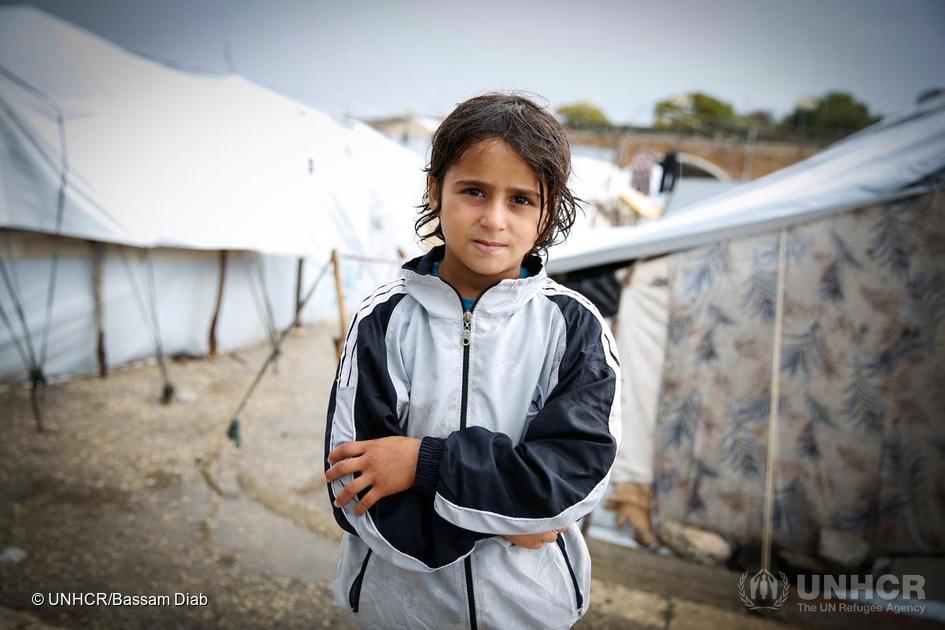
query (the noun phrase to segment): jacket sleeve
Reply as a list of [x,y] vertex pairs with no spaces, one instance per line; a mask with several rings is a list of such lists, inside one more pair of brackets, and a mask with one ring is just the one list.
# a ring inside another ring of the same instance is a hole
[[417,486],[435,492],[435,512],[457,527],[500,534],[522,534],[543,532],[569,525],[592,511],[605,492],[620,438],[620,369],[613,338],[598,312],[583,297],[564,289],[546,296],[556,304],[564,320],[564,334],[559,346],[557,378],[544,405],[531,421],[520,444],[515,445],[507,435],[472,425],[442,438],[427,437],[422,441]]
[[[340,444],[356,440],[367,440],[405,434],[401,418],[406,416],[406,385],[400,378],[392,378],[385,338],[392,313],[405,294],[401,281],[381,288],[365,301],[350,326],[330,397],[325,438],[325,471],[330,467],[326,455]],[[472,551],[475,541],[490,535],[466,530],[445,520],[434,510],[434,495],[416,488],[382,498],[364,515],[355,515],[353,501],[339,509],[333,506],[335,497],[353,477],[346,476],[328,485],[328,493],[336,521],[346,531],[361,538],[375,554],[403,569],[419,571],[433,571],[462,559]]]

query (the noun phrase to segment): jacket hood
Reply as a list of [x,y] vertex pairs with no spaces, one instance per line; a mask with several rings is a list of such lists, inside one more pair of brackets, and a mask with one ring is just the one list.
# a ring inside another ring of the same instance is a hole
[[[457,290],[442,278],[433,275],[434,263],[443,260],[446,245],[440,245],[432,249],[424,255],[410,260],[403,265],[406,291],[424,307],[432,317],[462,319],[463,313],[461,298]],[[505,317],[515,312],[538,294],[547,281],[547,276],[541,259],[534,255],[527,255],[522,263],[528,272],[528,277],[517,279],[505,279],[485,290],[476,301],[474,311],[476,317]]]

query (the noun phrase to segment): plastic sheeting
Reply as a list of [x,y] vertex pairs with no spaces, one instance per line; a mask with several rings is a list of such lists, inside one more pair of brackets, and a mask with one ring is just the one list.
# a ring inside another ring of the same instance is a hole
[[940,97],[902,114],[891,116],[882,122],[849,137],[808,159],[703,202],[660,221],[629,227],[619,227],[580,234],[549,251],[549,272],[556,273],[678,251],[725,239],[765,232],[782,227],[797,225],[895,193],[937,172],[945,161],[945,97]]
[[[942,552],[942,510],[935,497],[941,496],[942,425],[934,421],[941,408],[941,354],[933,351],[943,332],[942,196],[907,197],[902,191],[942,173],[945,163],[942,99],[867,130],[805,162],[687,209],[658,223],[600,234],[600,251],[553,250],[551,268],[580,268],[583,260],[612,262],[709,243],[714,244],[668,256],[670,286],[669,321],[641,308],[639,289],[627,288],[616,336],[624,363],[624,435],[639,437],[624,441],[613,475],[617,481],[655,482],[655,517],[710,529],[741,543],[757,544],[761,537],[775,279],[777,227],[789,223],[781,414],[777,422],[779,450],[775,465],[774,540],[779,546],[814,551],[825,527],[859,535],[877,552]],[[727,231],[725,216],[760,234],[738,237],[739,229]],[[647,344],[661,328],[666,352]],[[645,404],[658,399],[655,429]],[[618,231],[626,237],[619,248],[607,249]],[[653,380],[651,361],[662,361],[662,375]]]
[[895,202],[870,204],[787,230],[784,317],[781,354],[779,416],[769,425],[778,232],[729,240],[669,257],[671,298],[666,355],[656,435],[655,507],[658,520],[673,520],[712,530],[740,543],[757,544],[761,538],[769,426],[775,431],[773,543],[788,548],[815,552],[825,528],[842,530],[868,543],[874,556],[886,553],[942,553],[945,549],[945,439],[942,340],[945,336],[945,192],[932,193]]

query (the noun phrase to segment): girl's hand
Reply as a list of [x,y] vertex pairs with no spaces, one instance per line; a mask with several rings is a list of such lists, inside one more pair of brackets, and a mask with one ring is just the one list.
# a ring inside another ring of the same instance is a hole
[[518,546],[524,547],[530,549],[540,549],[545,544],[557,542],[558,535],[566,530],[566,528],[562,528],[554,531],[535,534],[521,535],[505,535],[502,537]]
[[332,482],[348,474],[361,473],[358,477],[352,479],[336,497],[334,507],[342,507],[367,488],[372,488],[358,503],[354,513],[362,515],[381,498],[410,489],[414,484],[421,439],[398,436],[393,436],[372,440],[348,442],[339,446],[327,455],[331,466],[325,474],[326,481]]

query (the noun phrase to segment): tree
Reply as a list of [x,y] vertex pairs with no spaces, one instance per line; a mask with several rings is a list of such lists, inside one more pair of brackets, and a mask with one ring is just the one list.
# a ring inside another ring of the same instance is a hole
[[556,111],[564,120],[564,124],[569,127],[577,129],[610,126],[611,124],[609,120],[600,108],[588,101],[582,101],[577,103],[559,106]]
[[655,127],[681,129],[709,129],[737,125],[740,121],[731,104],[701,92],[693,92],[688,94],[658,102],[654,109]]
[[806,99],[798,103],[794,110],[782,120],[782,127],[797,132],[809,133],[815,135],[847,135],[879,121],[880,117],[871,115],[867,105],[856,100],[851,94],[844,92],[830,92],[817,99]]
[[772,127],[774,125],[775,121],[773,114],[769,111],[765,110],[756,110],[744,116],[743,119],[745,125],[765,129]]

